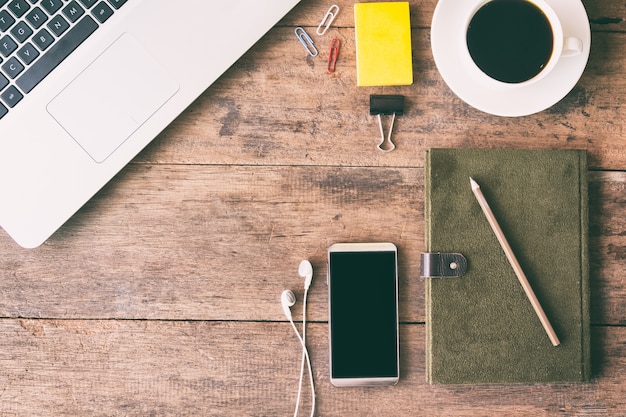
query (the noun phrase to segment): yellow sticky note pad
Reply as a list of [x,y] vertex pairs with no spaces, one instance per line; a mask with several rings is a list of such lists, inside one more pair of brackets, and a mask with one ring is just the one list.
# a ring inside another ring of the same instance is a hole
[[413,83],[410,13],[409,2],[378,2],[376,3],[358,3],[354,5],[355,19],[355,28],[357,59],[357,86],[376,86],[409,85]]

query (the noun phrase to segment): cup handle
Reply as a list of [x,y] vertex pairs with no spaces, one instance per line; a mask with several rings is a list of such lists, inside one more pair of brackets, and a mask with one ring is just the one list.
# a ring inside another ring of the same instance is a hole
[[573,37],[565,37],[564,40],[563,48],[561,56],[564,57],[570,57],[580,55],[583,51],[583,43],[580,39]]

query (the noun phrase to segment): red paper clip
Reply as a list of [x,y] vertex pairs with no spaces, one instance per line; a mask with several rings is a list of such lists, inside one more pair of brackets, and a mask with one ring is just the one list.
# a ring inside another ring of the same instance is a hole
[[327,69],[328,73],[331,74],[335,72],[336,64],[338,58],[341,42],[338,38],[333,38],[331,41]]

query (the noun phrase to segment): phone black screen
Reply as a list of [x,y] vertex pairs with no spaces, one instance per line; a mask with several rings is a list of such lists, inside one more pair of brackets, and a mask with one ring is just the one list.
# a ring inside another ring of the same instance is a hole
[[331,377],[336,378],[398,377],[397,292],[396,251],[369,252],[331,252],[329,260],[331,359]]

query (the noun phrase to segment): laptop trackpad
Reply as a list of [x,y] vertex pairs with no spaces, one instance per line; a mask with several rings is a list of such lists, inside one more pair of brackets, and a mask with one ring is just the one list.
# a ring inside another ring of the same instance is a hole
[[103,162],[169,99],[178,91],[179,85],[151,55],[129,34],[124,34],[119,38],[59,94],[47,105],[47,110],[56,120],[96,162]]

